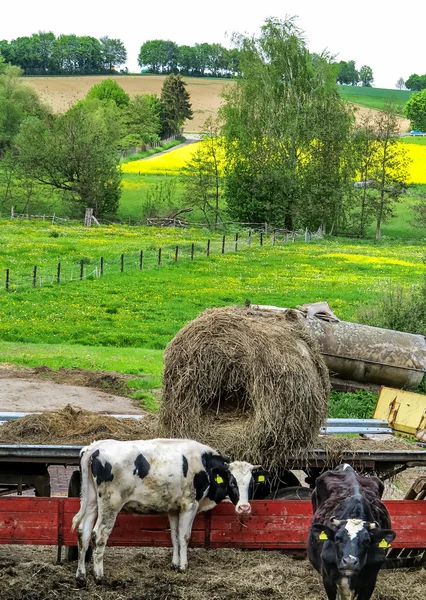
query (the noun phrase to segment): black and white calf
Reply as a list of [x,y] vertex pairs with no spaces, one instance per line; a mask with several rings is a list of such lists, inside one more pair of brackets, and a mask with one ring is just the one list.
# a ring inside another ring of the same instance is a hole
[[78,533],[79,556],[76,578],[80,584],[85,584],[85,555],[91,539],[93,548],[94,577],[99,583],[103,578],[103,556],[108,538],[113,528],[117,515],[121,509],[141,513],[168,513],[173,547],[173,566],[183,571],[187,566],[187,548],[196,514],[210,510],[228,496],[241,516],[250,514],[251,510],[249,499],[255,482],[264,480],[265,472],[246,462],[235,461],[230,463],[213,448],[191,440],[181,439],[154,439],[143,441],[128,441],[102,440],[83,448],[80,455],[81,483],[81,503],[79,512],[74,517],[72,526]]
[[308,554],[310,561],[322,576],[328,600],[343,599],[369,600],[374,590],[378,573],[386,558],[386,552],[396,534],[392,531],[389,513],[381,501],[384,485],[377,477],[367,477],[357,474],[350,465],[344,464],[331,471],[327,471],[317,479],[315,489],[312,495],[314,518],[309,531]]

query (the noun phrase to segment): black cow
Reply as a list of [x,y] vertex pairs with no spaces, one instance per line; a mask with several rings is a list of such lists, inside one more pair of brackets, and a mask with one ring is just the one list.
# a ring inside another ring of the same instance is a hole
[[328,600],[347,599],[369,600],[374,590],[378,573],[385,560],[386,551],[396,534],[392,531],[389,513],[381,501],[384,488],[383,483],[376,477],[367,477],[357,474],[350,465],[345,464],[324,473],[317,479],[312,498],[314,517],[309,530],[308,549],[308,557],[315,568],[322,576]]

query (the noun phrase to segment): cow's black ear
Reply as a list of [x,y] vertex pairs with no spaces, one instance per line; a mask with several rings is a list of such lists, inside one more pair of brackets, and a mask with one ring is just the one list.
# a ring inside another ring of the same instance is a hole
[[211,481],[213,481],[218,485],[226,485],[228,482],[228,472],[226,469],[222,468],[213,468],[211,471]]
[[255,482],[256,483],[265,483],[266,478],[271,474],[267,471],[262,469],[256,469],[255,471],[254,469],[252,475]]
[[313,523],[311,526],[311,531],[317,540],[323,542],[327,540],[334,541],[335,532],[331,528],[326,525],[318,523]]
[[370,531],[370,536],[373,542],[380,548],[386,549],[391,547],[391,542],[395,539],[396,535],[395,531],[388,529],[374,529]]

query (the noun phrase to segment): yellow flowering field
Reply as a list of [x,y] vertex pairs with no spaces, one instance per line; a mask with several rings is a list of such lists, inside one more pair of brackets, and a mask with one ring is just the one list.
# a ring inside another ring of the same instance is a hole
[[128,163],[122,165],[122,169],[124,173],[139,174],[175,174],[185,166],[186,162],[190,160],[198,148],[198,143],[194,143],[179,147],[168,152],[158,154],[148,158]]
[[421,145],[409,143],[404,144],[407,151],[409,157],[412,161],[409,166],[410,179],[409,183],[419,184],[426,183],[426,145]]

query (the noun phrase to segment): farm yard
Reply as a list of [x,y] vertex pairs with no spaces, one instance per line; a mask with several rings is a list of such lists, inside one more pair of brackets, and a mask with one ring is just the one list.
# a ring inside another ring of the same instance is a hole
[[[186,600],[335,599],[384,600],[421,600],[426,586],[426,311],[425,306],[426,138],[408,136],[410,128],[423,128],[410,113],[411,91],[378,89],[369,65],[349,78],[348,63],[308,52],[303,32],[288,18],[266,20],[258,39],[241,36],[234,50],[223,50],[229,60],[211,71],[231,78],[183,77],[178,72],[206,73],[193,62],[200,50],[218,51],[219,45],[194,46],[188,66],[152,64],[154,75],[115,75],[119,67],[66,63],[73,73],[111,73],[76,77],[23,77],[3,56],[20,44],[0,41],[0,145],[0,599],[9,600]],[[54,52],[48,66],[26,66],[26,73],[65,73]],[[52,37],[50,46],[74,47],[75,36]],[[144,51],[163,45],[169,55],[173,43],[155,39]],[[103,51],[117,40],[97,39]],[[85,550],[92,556],[85,574]],[[359,80],[364,86],[336,84]]]

